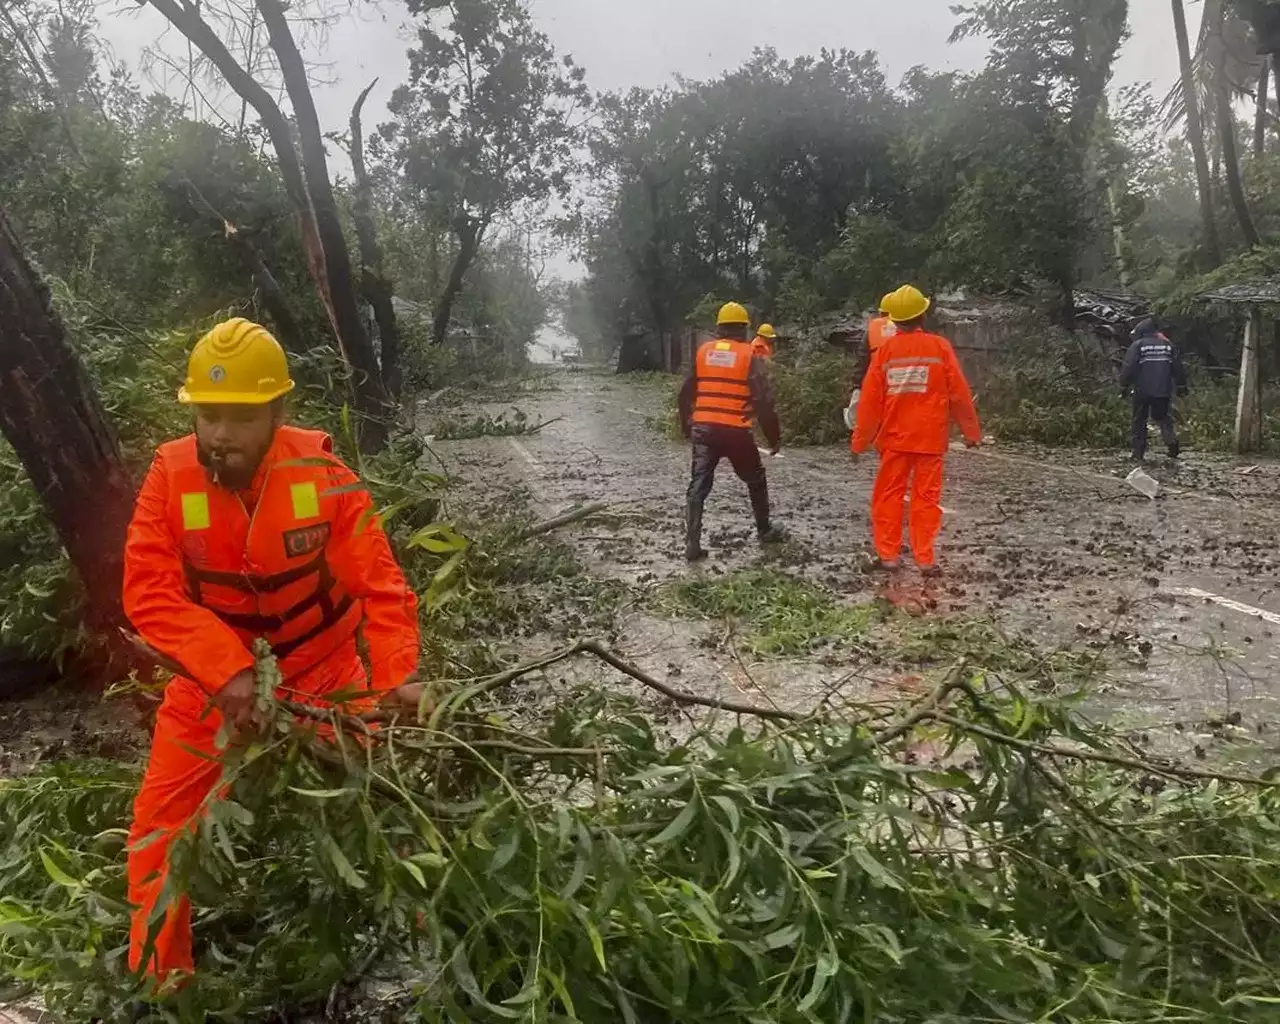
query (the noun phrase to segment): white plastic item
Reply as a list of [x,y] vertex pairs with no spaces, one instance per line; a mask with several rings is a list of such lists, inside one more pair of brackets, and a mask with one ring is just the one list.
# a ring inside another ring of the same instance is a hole
[[1126,482],[1136,490],[1148,498],[1154,500],[1158,495],[1160,488],[1159,482],[1149,475],[1140,467],[1135,467],[1131,473],[1126,477]]
[[843,415],[846,428],[853,431],[856,421],[856,411],[860,396],[860,389],[855,389],[849,403],[843,411]]

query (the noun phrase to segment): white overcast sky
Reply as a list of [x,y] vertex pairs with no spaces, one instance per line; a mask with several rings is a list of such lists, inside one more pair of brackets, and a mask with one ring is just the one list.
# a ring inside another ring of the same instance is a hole
[[[949,0],[580,0],[530,0],[535,19],[560,51],[570,53],[587,68],[589,84],[598,91],[667,84],[677,76],[710,78],[741,63],[755,47],[772,46],[786,57],[815,53],[822,47],[877,51],[892,83],[916,63],[939,69],[972,69],[981,63],[985,48],[978,40],[950,46],[946,41],[955,21]],[[370,127],[384,114],[387,95],[405,76],[406,21],[402,7],[389,0],[378,5],[353,3],[353,12],[311,56],[330,63],[334,84],[317,89],[317,101],[326,130],[344,130],[354,96],[376,75],[382,83],[371,98],[365,124]],[[1168,0],[1130,0],[1132,33],[1117,68],[1116,82],[1152,81],[1160,94],[1172,84],[1177,68]],[[154,43],[167,26],[158,14],[129,0],[99,0],[102,31],[119,58],[136,67],[143,48]],[[176,33],[170,32],[164,48],[176,54],[183,51]],[[1189,17],[1195,23],[1200,5],[1193,1]]]
[[[785,58],[814,53],[823,48],[877,51],[891,84],[916,64],[936,69],[971,70],[982,64],[986,46],[979,40],[950,46],[947,40],[956,20],[949,10],[952,0],[530,0],[535,20],[561,52],[572,54],[587,70],[589,84],[597,92],[669,84],[678,76],[696,79],[713,77],[740,64],[754,48],[772,46]],[[345,131],[352,102],[375,75],[381,79],[366,108],[366,132],[385,117],[385,105],[392,89],[406,77],[407,17],[395,0],[374,4],[353,0],[352,13],[328,36],[325,47],[312,49],[307,56],[328,64],[331,83],[314,91],[324,130]],[[1168,0],[1130,0],[1131,34],[1117,67],[1114,83],[1152,82],[1159,97],[1172,85],[1178,70]],[[118,58],[136,68],[144,48],[154,45],[168,26],[154,10],[127,0],[98,0],[102,31]],[[561,277],[577,277],[583,271],[561,253],[548,268]],[[172,30],[161,43],[170,54],[185,53],[185,45]],[[1201,4],[1191,0],[1188,20],[1197,25]],[[341,172],[347,161],[331,149],[333,170]]]

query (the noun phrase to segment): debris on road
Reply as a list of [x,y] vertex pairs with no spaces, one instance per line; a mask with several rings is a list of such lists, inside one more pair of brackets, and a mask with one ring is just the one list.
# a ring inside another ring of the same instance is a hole
[[1126,482],[1145,497],[1153,500],[1158,496],[1160,489],[1160,483],[1148,474],[1140,467],[1135,467],[1126,478]]

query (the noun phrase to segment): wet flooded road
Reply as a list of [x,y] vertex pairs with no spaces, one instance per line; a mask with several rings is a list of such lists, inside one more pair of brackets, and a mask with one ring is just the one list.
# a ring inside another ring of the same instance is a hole
[[[926,617],[977,616],[991,619],[1009,636],[1030,638],[1045,646],[1107,647],[1114,670],[1086,702],[1089,710],[1143,730],[1158,729],[1171,746],[1190,753],[1210,741],[1247,741],[1255,757],[1270,753],[1272,723],[1280,720],[1279,590],[1280,465],[1262,464],[1243,475],[1230,459],[1190,454],[1181,467],[1152,466],[1167,487],[1153,502],[1128,487],[1118,455],[997,448],[953,452],[948,461],[944,528],[939,549],[946,576],[928,587],[911,571],[893,585],[891,598]],[[670,385],[583,372],[553,374],[554,386],[515,402],[533,420],[556,420],[534,434],[436,443],[435,448],[461,479],[464,494],[488,504],[513,488],[527,488],[538,515],[553,515],[578,502],[605,501],[624,515],[618,522],[578,524],[557,535],[574,545],[593,574],[652,589],[667,581],[725,574],[761,561],[744,489],[724,463],[707,508],[705,542],[712,559],[692,569],[680,557],[689,450],[646,422],[663,415]],[[863,571],[868,544],[867,506],[877,460],[855,460],[840,446],[789,450],[767,464],[776,520],[793,534],[782,566],[854,604],[884,595],[883,584]],[[884,672],[833,652],[818,660],[745,657],[729,635],[715,642],[715,625],[656,617],[639,602],[620,625],[620,647],[636,662],[660,675],[674,669],[691,689],[738,697],[749,693],[792,708],[812,708],[837,682],[847,699],[870,699],[894,683]]]

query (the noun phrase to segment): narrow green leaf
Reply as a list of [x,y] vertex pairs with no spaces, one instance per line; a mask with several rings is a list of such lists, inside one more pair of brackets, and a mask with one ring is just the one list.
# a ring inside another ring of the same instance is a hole
[[602,937],[594,923],[587,921],[586,925],[590,942],[602,972],[608,971],[604,950]]
[[356,889],[365,889],[367,883],[355,870],[332,836],[326,835],[324,841],[325,848],[331,862],[344,882]]
[[78,888],[81,883],[60,867],[45,850],[39,849],[39,855],[46,872],[54,882],[68,888]]
[[698,806],[698,801],[696,796],[687,802],[675,819],[654,838],[653,843],[658,846],[674,840],[686,832],[696,817]]

